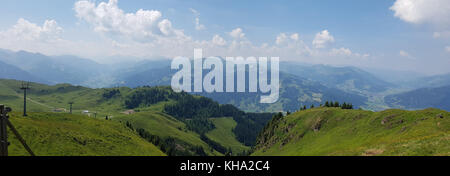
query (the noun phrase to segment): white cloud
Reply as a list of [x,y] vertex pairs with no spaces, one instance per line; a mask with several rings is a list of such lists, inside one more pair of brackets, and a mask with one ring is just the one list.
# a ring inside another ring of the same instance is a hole
[[63,55],[68,54],[88,57],[89,56],[98,56],[99,53],[103,54],[111,51],[105,48],[106,44],[100,41],[93,43],[94,42],[72,41],[64,40],[61,35],[64,30],[53,20],[45,20],[43,24],[39,25],[22,18],[20,18],[15,25],[4,31],[0,31],[0,48],[12,50],[14,51],[23,50],[31,52],[38,52],[50,55]]
[[450,53],[450,46],[446,46],[445,49],[445,51]]
[[162,20],[162,21],[158,23],[158,26],[160,30],[163,34],[167,36],[168,35],[170,35],[172,31],[171,28],[172,30],[172,25],[170,21],[166,19]]
[[200,24],[200,17],[199,19],[200,13],[198,11],[192,8],[188,9],[195,15],[195,29],[198,30],[204,30],[205,28],[206,27],[202,24]]
[[409,53],[403,50],[400,50],[399,53],[400,56],[406,58],[410,59],[414,59],[416,58]]
[[134,13],[126,13],[118,7],[118,0],[109,0],[109,2],[101,2],[96,6],[95,2],[89,1],[79,1],[75,3],[74,8],[77,17],[81,20],[83,20],[93,26],[95,31],[100,33],[109,34],[113,36],[117,36],[124,37],[138,41],[142,41],[144,42],[157,39],[162,36],[165,37],[171,36],[178,37],[185,37],[183,31],[172,28],[172,25],[170,21],[166,19],[162,19],[162,13],[156,10],[146,10],[140,9]]
[[317,33],[312,43],[313,44],[315,48],[325,48],[327,44],[335,42],[334,41],[334,37],[327,31],[329,30],[324,30],[318,33]]
[[285,33],[280,33],[276,38],[275,44],[276,43],[278,45],[286,44],[287,43],[294,42],[299,40],[299,34],[297,33],[292,34],[289,36]]
[[237,28],[233,30],[229,33],[231,37],[233,37],[235,39],[241,39],[245,37],[245,32],[244,34],[241,28]]
[[410,57],[409,53],[403,50],[402,49],[399,53],[400,56],[405,57]]
[[[65,40],[60,35],[63,30],[54,20],[47,20],[41,26],[20,18],[15,25],[4,31],[0,31],[0,48],[15,50],[25,50],[33,52],[39,52],[49,55],[55,55],[68,54],[91,58],[105,58],[116,55],[140,57],[163,57],[170,58],[178,56],[184,56],[191,57],[194,48],[203,48],[204,55],[224,56],[269,56],[277,56],[284,60],[290,60],[323,63],[341,63],[339,58],[346,58],[346,62],[350,62],[350,58],[364,56],[353,52],[348,48],[343,48],[326,50],[321,48],[335,40],[326,29],[317,34],[313,42],[304,42],[298,33],[280,33],[273,42],[254,44],[247,38],[242,28],[238,27],[227,33],[227,36],[213,35],[209,40],[194,40],[191,36],[185,35],[182,29],[175,29],[173,22],[166,18],[157,10],[138,10],[132,13],[127,13],[118,7],[118,0],[111,0],[107,2],[79,1],[74,4],[75,15],[79,18],[81,24],[76,26],[85,25],[92,27],[92,31],[86,35],[90,36],[100,36],[94,40],[85,40],[81,38],[77,40]],[[197,10],[191,13],[198,14]],[[105,62],[99,59],[96,61]]]
[[206,27],[202,24],[200,24],[200,20],[199,17],[196,17],[195,20],[196,30],[204,30],[205,28]]
[[340,48],[334,48],[329,51],[329,56],[337,57],[337,58],[341,57],[350,58],[366,58],[370,57],[370,55],[366,53],[367,54],[356,53],[351,51],[351,49],[342,47]]
[[334,55],[338,55],[351,56],[353,54],[351,50],[347,48],[340,48],[338,49],[334,48],[331,50],[331,54]]
[[198,11],[192,8],[189,8],[189,9],[195,16],[199,16],[200,14]]
[[212,43],[219,46],[223,46],[227,44],[227,43],[223,38],[218,35],[214,35],[212,41]]
[[390,8],[394,13],[395,17],[397,17],[407,22],[416,24],[427,23],[431,23],[435,25],[441,26],[450,25],[450,0],[397,0]]
[[284,33],[280,33],[276,38],[276,42],[274,42],[278,45],[281,45],[283,43],[287,40],[287,35]]
[[296,41],[299,40],[299,34],[297,33],[295,33],[290,36],[291,39]]
[[63,30],[60,26],[58,26],[57,22],[53,20],[46,20],[42,26],[40,26],[34,23],[32,23],[22,18],[21,17],[13,27],[6,31],[0,32],[1,37],[2,35],[2,40],[7,40],[5,39],[13,40],[18,41],[16,40],[33,41],[38,40],[42,42],[46,41],[50,41],[59,39],[59,36]]

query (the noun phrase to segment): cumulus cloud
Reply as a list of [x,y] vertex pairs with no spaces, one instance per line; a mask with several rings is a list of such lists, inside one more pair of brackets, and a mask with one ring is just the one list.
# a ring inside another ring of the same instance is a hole
[[327,44],[335,42],[334,41],[334,37],[330,34],[328,30],[324,30],[318,33],[317,33],[312,43],[313,44],[315,48],[325,48]]
[[299,34],[297,33],[295,33],[291,35],[290,38],[295,41],[299,40]]
[[173,28],[171,22],[167,19],[163,19],[160,11],[154,10],[146,10],[140,9],[134,13],[126,13],[118,7],[118,0],[109,0],[109,2],[101,2],[97,5],[91,1],[79,1],[75,3],[74,8],[77,17],[93,26],[96,32],[125,37],[139,41],[155,40],[161,37],[185,37],[182,31]]
[[59,35],[63,30],[57,23],[56,21],[52,20],[46,20],[42,26],[30,22],[22,18],[20,18],[14,26],[6,31],[0,32],[0,34],[4,40],[8,39],[9,40],[15,40],[34,41],[38,40],[42,42],[55,40],[59,39]]
[[23,50],[31,52],[38,52],[50,55],[63,55],[68,54],[82,56],[92,56],[97,55],[100,53],[107,53],[111,51],[105,48],[106,44],[102,42],[98,41],[94,43],[93,42],[71,41],[63,39],[61,35],[64,31],[55,20],[45,20],[42,25],[34,23],[20,17],[15,25],[4,31],[0,31],[0,48],[12,50],[14,51]]
[[274,42],[278,45],[280,45],[286,41],[287,37],[288,36],[284,33],[280,33],[276,38],[276,42]]
[[394,4],[389,8],[394,12],[394,16],[399,18],[407,22],[416,24],[427,23],[431,23],[439,26],[446,25],[446,26],[450,25],[450,1],[446,0],[396,0]]
[[299,35],[298,33],[294,33],[288,36],[288,34],[284,33],[280,33],[276,38],[275,44],[276,43],[277,45],[281,45],[297,41],[299,40]]
[[212,43],[219,46],[223,46],[227,44],[227,43],[222,37],[218,35],[214,35],[212,41]]
[[[65,40],[60,35],[64,30],[53,20],[47,20],[40,24],[36,24],[20,18],[16,24],[4,31],[0,31],[0,48],[16,50],[24,50],[52,55],[69,54],[92,58],[103,58],[116,55],[140,57],[161,57],[172,58],[178,56],[191,56],[194,48],[203,48],[205,56],[211,55],[218,56],[256,56],[277,56],[285,60],[292,60],[310,62],[325,62],[330,63],[334,61],[340,63],[339,58],[345,58],[350,63],[350,57],[363,57],[363,55],[353,52],[348,48],[323,49],[328,44],[334,42],[334,37],[326,30],[318,32],[313,42],[304,42],[298,33],[281,33],[277,35],[274,41],[260,44],[254,44],[249,40],[240,26],[222,35],[217,34],[206,40],[195,40],[191,36],[185,35],[182,29],[175,29],[172,21],[164,18],[159,10],[146,10],[140,9],[134,12],[126,12],[118,7],[118,0],[110,0],[106,2],[83,1],[74,3],[75,16],[81,21],[80,25],[86,25],[92,28],[92,34],[97,34],[100,40]],[[198,16],[198,11],[190,11]],[[324,60],[330,58],[330,62]]]
[[411,54],[406,51],[402,50],[400,50],[399,53],[400,56],[406,58],[411,59],[415,59],[415,57],[411,55]]
[[350,56],[353,54],[351,50],[347,48],[340,48],[338,49],[334,48],[331,50],[331,54],[333,55],[337,55]]
[[399,53],[400,56],[405,57],[410,57],[410,54],[407,52],[403,50],[402,49]]
[[235,39],[241,39],[245,37],[245,32],[244,34],[241,28],[237,28],[233,30],[228,34]]
[[196,17],[195,20],[196,30],[204,30],[205,28],[206,27],[202,24],[200,24],[200,20],[199,17]]
[[195,16],[199,16],[200,14],[196,9],[190,8],[189,9]]
[[366,53],[364,54],[359,53],[355,52],[348,48],[340,47],[342,48],[334,48],[329,51],[329,56],[338,57],[353,58],[357,59],[366,58],[370,57],[370,55]]
[[[334,56],[357,57],[362,55],[352,52],[347,48],[334,49],[327,51],[321,51],[316,49],[324,48],[330,43],[334,43],[334,37],[326,30],[319,32],[314,39],[312,47],[301,40],[298,33],[281,33],[275,38],[275,43],[271,44],[266,43],[259,45],[255,45],[247,38],[242,28],[238,27],[227,33],[230,36],[228,41],[218,34],[214,35],[211,40],[195,40],[183,33],[184,30],[174,29],[172,22],[168,19],[163,19],[161,12],[154,10],[143,10],[141,9],[134,13],[127,13],[118,7],[118,0],[111,0],[108,2],[101,2],[97,4],[90,1],[80,1],[76,3],[74,8],[77,17],[81,20],[86,22],[93,27],[94,31],[111,36],[121,36],[132,40],[122,40],[110,37],[111,53],[120,53],[120,55],[131,55],[136,56],[136,54],[149,55],[155,55],[169,57],[173,57],[181,55],[186,56],[190,56],[194,48],[203,48],[204,55],[227,56],[277,56],[287,59],[294,60],[315,58],[322,57],[329,57],[331,52]],[[198,18],[201,14],[191,7],[189,10]],[[196,27],[200,26],[199,19],[196,23]]]
[[158,24],[159,29],[162,33],[163,34],[166,36],[170,35],[172,32],[172,24],[169,20],[165,19],[160,22]]
[[195,29],[198,30],[204,30],[205,28],[206,27],[202,24],[200,24],[200,17],[199,19],[200,13],[198,11],[192,8],[190,8],[190,10],[195,16]]
[[43,24],[39,25],[22,18],[20,18],[13,26],[8,29],[4,31],[0,31],[0,48],[8,49],[13,50],[24,50],[33,51],[40,50],[48,52],[51,51],[56,51],[56,49],[61,42],[65,42],[61,39],[60,35],[63,31],[63,28],[58,25],[56,21],[52,20],[45,20]]

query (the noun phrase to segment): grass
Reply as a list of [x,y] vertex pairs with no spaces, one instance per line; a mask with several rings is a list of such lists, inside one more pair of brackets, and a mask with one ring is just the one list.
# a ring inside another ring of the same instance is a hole
[[[450,155],[450,113],[448,112],[436,109],[429,109],[418,111],[409,111],[392,109],[380,112],[375,112],[359,110],[344,110],[336,108],[317,108],[298,112],[282,118],[279,122],[271,125],[276,129],[272,131],[268,130],[263,134],[270,137],[267,140],[259,142],[253,155],[286,155],[290,156],[319,155],[417,155]],[[439,117],[441,114],[443,118]]]
[[138,112],[128,115],[123,114],[115,116],[113,119],[115,121],[126,122],[130,122],[135,129],[140,128],[144,129],[150,133],[158,136],[164,138],[168,137],[172,137],[187,143],[194,146],[199,146],[203,147],[205,151],[209,155],[222,155],[216,151],[211,149],[205,142],[200,139],[200,135],[194,132],[187,129],[186,125],[182,122],[171,116],[161,112],[158,107],[162,107],[161,103],[159,104],[150,106],[150,108],[142,109]]
[[[73,115],[65,113],[58,113],[41,112],[37,113],[29,113],[29,117],[23,117],[18,113],[11,113],[11,121],[33,151],[38,156],[118,156],[122,155],[127,156],[163,156],[165,154],[152,144],[139,137],[137,133],[129,129],[123,124],[109,120],[103,120],[91,118],[84,115]],[[28,156],[28,154],[13,134],[9,130],[9,139],[11,143],[9,150],[9,154],[13,156]]]
[[231,148],[233,152],[234,153],[238,153],[251,148],[249,147],[244,145],[238,141],[237,140],[232,130],[236,127],[237,123],[230,117],[225,117],[221,118],[211,118],[210,120],[212,121],[216,128],[209,132],[205,134],[208,138],[218,143],[227,148]]
[[[0,80],[0,102],[13,108],[11,120],[37,155],[165,155],[157,147],[143,139],[134,131],[124,126],[126,121],[131,122],[134,128],[142,128],[154,135],[161,137],[171,137],[193,146],[201,146],[208,155],[222,155],[200,139],[200,135],[187,129],[183,122],[162,112],[164,105],[171,102],[164,102],[145,107],[136,108],[136,113],[128,115],[120,113],[126,110],[123,105],[124,99],[133,89],[127,88],[119,88],[121,95],[106,99],[101,96],[106,89],[92,89],[64,84],[50,86],[32,83],[28,95],[27,106],[29,117],[25,118],[20,116],[23,106],[23,100],[20,81],[10,80]],[[428,109],[419,111],[389,110],[378,112],[359,110],[344,110],[336,108],[316,108],[308,110],[296,112],[271,125],[263,134],[266,138],[259,138],[254,155],[433,155],[450,155],[450,112],[434,109]],[[211,118],[217,128],[205,134],[208,138],[236,152],[249,149],[237,141],[232,130],[236,126],[236,122],[231,118]],[[10,155],[28,155],[14,136],[10,135]],[[66,113],[56,113],[50,112],[56,108],[67,108],[70,101],[74,102],[73,115]],[[84,110],[97,113],[97,119],[80,114]],[[111,120],[104,120],[107,115]]]
[[[120,90],[120,95],[105,99],[102,95],[107,89],[93,89],[65,84],[49,85],[34,83],[30,83],[31,88],[27,94],[27,111],[30,114],[36,114],[47,112],[52,112],[56,109],[65,109],[68,113],[69,109],[68,102],[73,102],[73,114],[77,114],[83,117],[87,117],[87,115],[82,115],[82,111],[87,110],[90,112],[90,116],[93,117],[93,112],[97,113],[97,119],[103,121],[107,115],[114,123],[130,121],[134,128],[142,128],[152,134],[162,137],[172,137],[180,140],[194,146],[202,146],[208,155],[223,155],[218,152],[210,148],[205,142],[200,139],[200,135],[187,129],[184,123],[162,112],[164,105],[171,102],[164,102],[145,107],[136,108],[137,113],[129,115],[122,114],[126,109],[123,104],[125,97],[131,93],[132,89],[124,87],[116,88]],[[20,89],[22,81],[0,79],[0,102],[7,106],[12,107],[13,111],[18,112],[22,111],[23,105],[23,93]]]
[[[67,84],[59,84],[51,86],[37,83],[30,83],[31,89],[28,90],[27,95],[27,112],[50,112],[58,108],[69,110],[69,102],[73,102],[73,113],[80,113],[84,110],[88,110],[92,112],[97,112],[99,117],[112,116],[125,110],[123,107],[123,99],[132,89],[124,87],[119,88],[122,96],[114,97],[110,99],[105,99],[101,96],[106,89],[92,89],[79,86],[75,86]],[[16,110],[22,110],[23,106],[23,92],[20,90],[21,82],[14,80],[8,80],[0,79],[0,101]]]

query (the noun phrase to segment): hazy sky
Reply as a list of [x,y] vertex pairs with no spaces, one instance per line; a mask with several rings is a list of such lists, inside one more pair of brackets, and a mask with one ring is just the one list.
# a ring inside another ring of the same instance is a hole
[[449,72],[450,64],[450,0],[342,0],[266,1],[218,0],[214,1],[170,0],[141,1],[135,0],[72,1],[50,0],[1,0],[0,5],[0,48],[38,52],[49,55],[57,55],[70,54],[93,59],[102,62],[108,62],[108,56],[155,58],[181,56],[193,57],[193,48],[203,48],[205,56],[279,56],[281,60],[338,65],[349,65],[414,71],[431,74]]

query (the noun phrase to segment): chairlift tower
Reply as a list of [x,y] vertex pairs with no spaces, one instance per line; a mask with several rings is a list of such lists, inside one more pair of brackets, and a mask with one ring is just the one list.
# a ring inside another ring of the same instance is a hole
[[20,89],[22,89],[24,92],[24,102],[23,111],[23,115],[24,117],[27,116],[26,109],[26,94],[28,89],[30,89],[29,87],[29,83],[22,82],[22,85]]
[[71,102],[67,103],[70,105],[70,111],[69,111],[71,115],[72,113],[72,106],[74,103],[75,102]]

